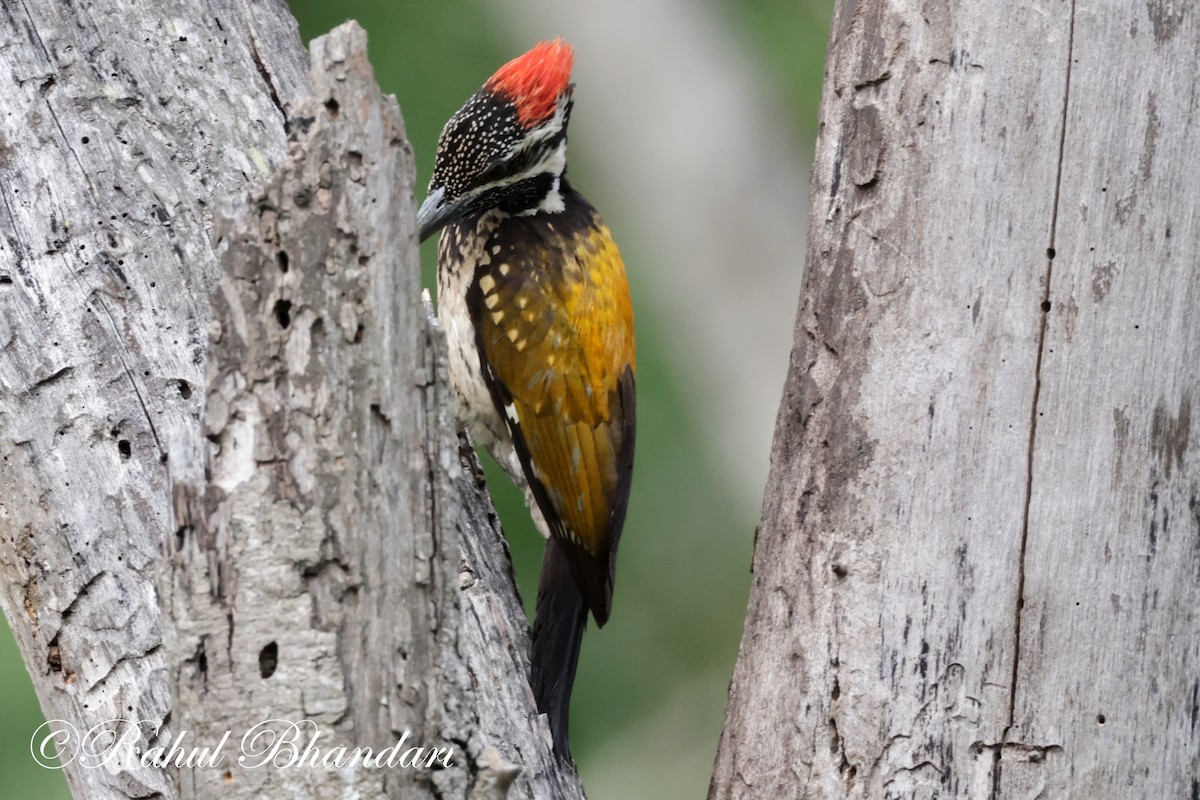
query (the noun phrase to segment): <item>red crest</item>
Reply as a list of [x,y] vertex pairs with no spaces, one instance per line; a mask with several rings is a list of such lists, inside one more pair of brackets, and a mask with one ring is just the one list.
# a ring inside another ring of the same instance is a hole
[[510,100],[516,107],[520,123],[526,128],[531,128],[550,118],[555,113],[557,100],[567,88],[573,64],[573,51],[571,46],[559,37],[550,42],[540,42],[529,51],[505,64],[486,82],[485,88]]

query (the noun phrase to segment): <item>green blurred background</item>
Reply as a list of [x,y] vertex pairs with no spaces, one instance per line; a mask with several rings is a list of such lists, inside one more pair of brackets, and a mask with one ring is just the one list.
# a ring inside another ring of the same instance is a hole
[[[612,622],[586,636],[572,710],[572,746],[591,800],[702,797],[708,784],[746,603],[751,548],[766,470],[770,432],[785,370],[802,263],[807,181],[832,0],[627,0],[606,4],[546,0],[431,2],[290,0],[306,42],[351,17],[369,32],[371,58],[382,88],[397,95],[417,159],[419,187],[426,185],[441,124],[498,66],[541,39],[563,34],[578,50],[570,158],[572,181],[604,213],[621,244],[633,286],[638,323],[638,448],[634,487],[622,546]],[[9,629],[0,625],[0,685],[7,724],[0,726],[0,798],[67,798],[62,775],[36,767],[29,754],[29,738],[43,719]],[[541,544],[517,491],[489,461],[489,481],[510,542],[526,606],[534,599]],[[434,286],[432,241],[423,250],[425,285]]]

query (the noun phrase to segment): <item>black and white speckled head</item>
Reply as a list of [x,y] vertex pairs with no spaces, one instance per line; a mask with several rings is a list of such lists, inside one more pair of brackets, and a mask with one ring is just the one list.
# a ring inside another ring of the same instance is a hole
[[434,172],[427,197],[417,217],[421,241],[457,218],[496,209],[512,215],[561,211],[563,204],[560,187],[566,168],[566,137],[571,105],[570,74],[573,56],[570,46],[559,40],[541,44],[505,65],[448,120],[439,139]]

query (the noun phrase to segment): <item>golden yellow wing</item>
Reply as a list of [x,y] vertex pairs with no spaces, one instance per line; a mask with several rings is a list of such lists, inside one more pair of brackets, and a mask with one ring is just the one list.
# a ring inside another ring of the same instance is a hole
[[581,197],[576,206],[546,222],[545,218],[512,218],[499,228],[488,246],[492,261],[480,271],[468,299],[493,400],[504,415],[535,497],[554,535],[565,545],[573,573],[598,624],[605,623],[611,604],[613,561],[629,495],[634,439],[636,363],[632,307],[624,265],[609,230]]

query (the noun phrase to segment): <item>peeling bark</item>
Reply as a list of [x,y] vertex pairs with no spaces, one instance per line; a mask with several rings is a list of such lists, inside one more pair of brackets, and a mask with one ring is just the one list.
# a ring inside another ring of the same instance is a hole
[[909,798],[1188,797],[1200,792],[1197,688],[1200,684],[1200,470],[1190,407],[1200,388],[1200,285],[1194,269],[1200,243],[1195,186],[1200,177],[1200,139],[1179,88],[1190,86],[1200,29],[1192,18],[1147,6],[1115,9],[1078,0],[1032,6],[895,1],[838,4],[833,25],[814,174],[806,273],[754,560],[754,583],[709,797]]
[[[283,3],[212,2],[139,8],[121,2],[67,10],[34,1],[0,8],[0,201],[0,598],[48,717],[85,731],[114,718],[142,722],[103,765],[77,758],[65,770],[79,798],[329,795],[340,790],[395,797],[582,797],[574,771],[557,764],[528,687],[527,632],[502,537],[469,448],[460,454],[448,413],[442,339],[420,303],[413,225],[412,160],[395,100],[381,96],[367,62],[365,35],[352,23],[313,43],[313,73]],[[437,768],[250,768],[238,760],[245,731],[269,718],[312,722],[323,754],[339,746],[445,748]],[[217,765],[168,771],[138,758],[183,736],[183,747],[216,747],[225,730],[232,734]]]

